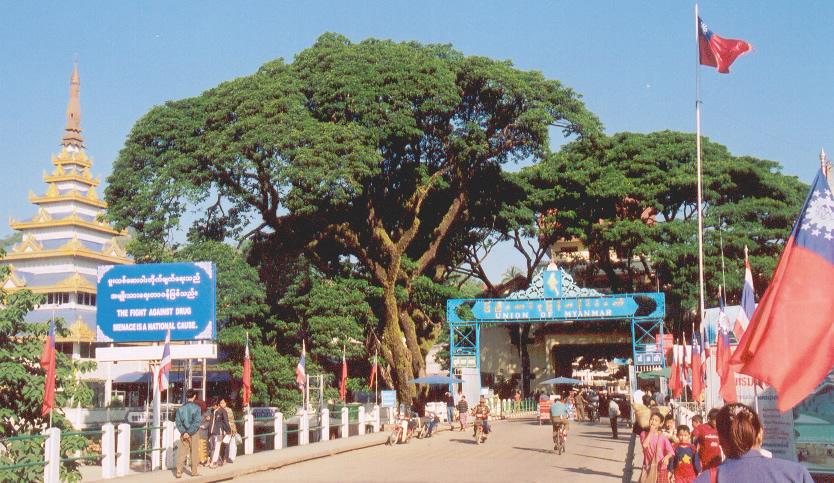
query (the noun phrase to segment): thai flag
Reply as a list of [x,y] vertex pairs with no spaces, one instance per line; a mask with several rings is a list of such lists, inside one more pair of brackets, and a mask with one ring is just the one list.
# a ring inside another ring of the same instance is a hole
[[719,73],[729,73],[729,68],[734,61],[740,56],[752,50],[752,46],[748,42],[741,40],[723,38],[713,33],[699,16],[698,25],[699,61],[701,65],[706,65],[716,67]]
[[752,274],[747,253],[747,248],[745,245],[745,277],[741,300],[741,307],[733,327],[733,332],[737,340],[741,340],[755,309],[755,295]]
[[158,375],[157,388],[160,393],[168,389],[169,383],[169,374],[172,366],[172,362],[170,346],[170,330],[168,330],[166,335],[160,367]]
[[296,368],[296,382],[300,390],[303,390],[306,384],[306,348],[305,343],[306,342],[302,341],[302,351],[301,356]]

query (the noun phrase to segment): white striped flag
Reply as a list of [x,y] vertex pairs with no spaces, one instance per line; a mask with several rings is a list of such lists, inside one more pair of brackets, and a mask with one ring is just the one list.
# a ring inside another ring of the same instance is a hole
[[744,250],[745,256],[744,264],[745,266],[745,276],[741,299],[741,308],[736,319],[732,330],[737,340],[741,340],[750,320],[752,319],[755,308],[755,295],[753,283],[752,273],[749,262],[748,255],[748,249],[746,245]]
[[169,386],[169,374],[172,367],[172,362],[170,346],[170,328],[167,332],[164,344],[162,358],[160,361],[160,366],[157,383],[157,388],[160,393],[167,390]]
[[306,384],[306,346],[304,341],[302,339],[302,351],[301,356],[296,368],[296,382],[300,390],[303,390]]

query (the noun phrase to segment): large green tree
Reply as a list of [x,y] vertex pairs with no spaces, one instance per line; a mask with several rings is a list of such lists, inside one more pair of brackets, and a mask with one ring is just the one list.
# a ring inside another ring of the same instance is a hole
[[421,276],[437,282],[445,275],[450,239],[481,201],[491,198],[500,181],[501,164],[522,159],[537,161],[549,153],[549,132],[554,126],[568,136],[598,131],[599,123],[573,91],[537,72],[521,71],[507,62],[460,54],[449,46],[367,40],[356,44],[337,34],[325,34],[288,64],[279,59],[265,64],[257,73],[222,84],[197,97],[171,102],[153,109],[135,124],[108,180],[109,217],[120,227],[134,227],[140,248],[158,244],[178,228],[188,206],[201,206],[191,231],[213,239],[250,237],[260,254],[306,253],[324,273],[329,273],[347,257],[356,261],[369,281],[383,292],[379,309],[381,353],[392,369],[392,378],[402,400],[414,395],[409,379],[423,372],[427,341],[436,338],[441,325],[408,300]]
[[[531,184],[537,185],[562,236],[580,238],[590,250],[591,261],[579,275],[589,284],[600,270],[605,276],[605,286],[621,292],[662,289],[667,295],[667,314],[678,330],[688,329],[698,311],[697,217],[694,134],[663,131],[648,134],[624,133],[571,143],[542,163],[525,171]],[[705,139],[703,143],[703,173],[705,229],[705,273],[707,285],[707,307],[715,303],[718,287],[725,277],[730,302],[737,301],[742,283],[743,249],[748,245],[757,290],[761,295],[766,287],[808,188],[795,177],[782,174],[778,163],[746,156],[734,156],[723,146]],[[722,243],[726,268],[722,274],[721,255]]]

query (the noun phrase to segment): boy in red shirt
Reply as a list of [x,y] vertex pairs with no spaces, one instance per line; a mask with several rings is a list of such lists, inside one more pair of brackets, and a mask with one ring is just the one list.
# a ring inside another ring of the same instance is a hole
[[692,434],[692,438],[697,449],[701,465],[704,471],[717,466],[721,464],[723,458],[719,441],[718,433],[716,427],[716,418],[719,410],[713,407],[708,414],[708,423],[702,424],[695,428]]
[[669,464],[669,470],[674,476],[675,483],[692,483],[701,470],[699,458],[697,457],[695,449],[690,443],[690,428],[684,424],[677,427],[677,436],[678,442],[674,446],[674,455]]

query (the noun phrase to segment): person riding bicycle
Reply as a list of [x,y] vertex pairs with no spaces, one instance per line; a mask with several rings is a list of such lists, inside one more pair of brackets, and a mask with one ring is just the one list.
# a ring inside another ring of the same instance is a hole
[[488,435],[490,432],[488,421],[490,410],[486,403],[485,397],[481,396],[479,403],[476,407],[473,412],[475,419],[475,425],[481,424],[482,426],[484,436]]
[[568,407],[563,403],[560,395],[556,395],[553,403],[550,408],[551,420],[553,430],[554,450],[557,449],[556,443],[561,429],[564,428],[566,434],[569,427],[568,421],[569,419],[569,414]]

